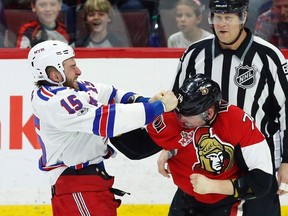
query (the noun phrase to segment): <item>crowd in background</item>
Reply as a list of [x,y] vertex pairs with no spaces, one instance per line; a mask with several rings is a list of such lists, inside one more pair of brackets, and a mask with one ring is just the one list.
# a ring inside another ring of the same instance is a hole
[[[33,46],[39,42],[49,39],[57,39],[66,42],[75,47],[167,47],[185,48],[190,44],[213,33],[208,21],[208,0],[182,0],[178,1],[172,0],[65,0],[2,0],[0,3],[0,47],[7,47],[28,48]],[[246,26],[250,28],[256,35],[261,37],[282,49],[288,48],[287,40],[284,40],[288,33],[288,2],[284,0],[277,1],[269,0],[260,1],[256,0],[250,0],[249,13],[254,15],[249,17]],[[18,20],[7,18],[11,12],[17,13]],[[49,9],[53,12],[48,12],[41,8],[43,4],[52,5]],[[158,34],[157,43],[150,41],[155,39],[155,34]],[[21,19],[21,13],[26,13],[26,18]],[[19,27],[15,27],[15,22],[19,23]],[[152,32],[156,25],[156,32]],[[57,6],[53,5],[56,1]],[[13,25],[15,29],[11,30]]]

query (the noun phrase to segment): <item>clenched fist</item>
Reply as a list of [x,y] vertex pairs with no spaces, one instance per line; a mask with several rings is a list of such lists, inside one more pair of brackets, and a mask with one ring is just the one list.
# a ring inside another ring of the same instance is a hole
[[203,175],[199,174],[192,174],[190,177],[190,181],[192,184],[195,192],[199,194],[204,194],[211,193],[211,187],[212,189],[214,185],[212,183],[210,179]]
[[166,110],[166,112],[169,112],[173,110],[177,107],[178,103],[178,101],[176,97],[172,91],[168,91],[163,94],[161,99],[160,99],[165,106]]
[[197,173],[190,175],[190,181],[193,186],[195,192],[199,194],[204,194],[213,193],[227,195],[233,195],[234,191],[234,189],[231,181],[229,180],[225,180],[211,179],[201,174],[195,174]]
[[156,102],[154,101],[161,100],[162,99],[166,92],[166,91],[163,90],[161,91],[152,97],[150,98],[149,103]]

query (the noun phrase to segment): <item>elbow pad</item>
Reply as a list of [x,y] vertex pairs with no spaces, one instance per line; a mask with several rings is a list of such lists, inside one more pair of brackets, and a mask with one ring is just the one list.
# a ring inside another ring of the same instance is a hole
[[240,177],[236,179],[231,179],[231,181],[233,185],[234,189],[234,193],[233,196],[238,199],[243,199],[248,200],[256,198],[256,197],[252,190],[245,181],[246,180],[242,177]]

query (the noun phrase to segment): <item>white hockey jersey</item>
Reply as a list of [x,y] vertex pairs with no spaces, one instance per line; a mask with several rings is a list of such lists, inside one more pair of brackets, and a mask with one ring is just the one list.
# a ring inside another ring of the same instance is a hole
[[125,104],[130,96],[135,94],[132,92],[127,92],[116,89],[112,86],[81,81],[79,84],[80,90],[76,90],[68,87],[50,86],[43,86],[34,90],[31,99],[34,112],[34,119],[36,132],[42,148],[42,156],[39,161],[39,169],[49,171],[51,175],[50,183],[53,185],[61,173],[68,167],[79,169],[92,164],[101,163],[110,151],[107,144],[108,138],[143,126],[152,121],[157,115],[164,111],[163,105],[160,101],[152,103],[137,103]]

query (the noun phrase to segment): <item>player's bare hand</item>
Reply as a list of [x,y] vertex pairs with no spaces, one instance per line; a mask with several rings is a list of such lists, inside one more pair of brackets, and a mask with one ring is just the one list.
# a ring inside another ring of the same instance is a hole
[[277,192],[277,194],[282,195],[287,194],[288,192],[288,163],[281,163],[280,167],[278,171],[278,182],[279,188]]
[[194,193],[195,192],[199,194],[204,194],[211,193],[213,188],[213,180],[212,180],[201,174],[192,174],[190,177],[190,181],[194,189]]
[[161,91],[152,97],[150,98],[149,103],[156,102],[154,101],[161,100],[162,99],[166,92],[166,91],[163,90]]
[[169,92],[166,92],[163,96],[161,100],[164,105],[165,105],[166,111],[167,112],[169,112],[173,110],[177,107],[178,103],[178,101],[176,97],[172,91],[167,91]]
[[169,158],[168,155],[169,152],[166,150],[162,150],[158,158],[157,162],[158,168],[158,172],[165,177],[170,178],[170,172],[169,167],[167,162]]

